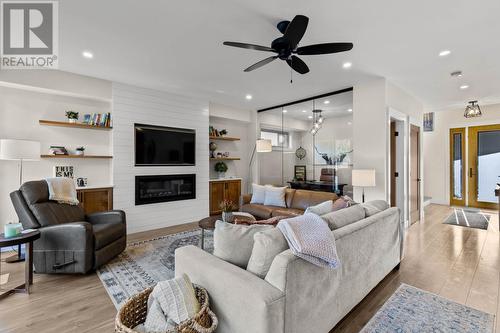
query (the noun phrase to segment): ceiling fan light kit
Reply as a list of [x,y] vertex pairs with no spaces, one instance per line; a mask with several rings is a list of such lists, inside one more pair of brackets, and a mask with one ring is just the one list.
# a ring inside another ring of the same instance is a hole
[[309,20],[305,15],[296,15],[292,21],[282,21],[277,24],[277,28],[284,35],[273,40],[270,47],[238,42],[233,42],[225,41],[223,45],[254,50],[275,53],[276,55],[271,56],[260,61],[246,68],[243,72],[249,72],[259,68],[277,59],[283,60],[295,71],[301,74],[305,74],[309,72],[309,68],[305,62],[296,55],[318,55],[335,53],[348,51],[353,48],[353,43],[329,43],[317,44],[299,47],[299,43],[306,32]]

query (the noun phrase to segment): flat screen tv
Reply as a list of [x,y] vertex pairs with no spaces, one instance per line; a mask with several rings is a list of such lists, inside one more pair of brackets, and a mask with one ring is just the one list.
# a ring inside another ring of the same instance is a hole
[[195,165],[195,130],[178,128],[156,126],[152,125],[135,124],[135,166],[161,166],[184,165]]

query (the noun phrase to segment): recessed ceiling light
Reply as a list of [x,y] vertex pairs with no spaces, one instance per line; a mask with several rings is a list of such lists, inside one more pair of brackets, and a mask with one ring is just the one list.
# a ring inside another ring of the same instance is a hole
[[350,108],[346,110],[348,111],[346,112],[352,112],[353,111],[352,108]]
[[289,112],[285,109],[281,112],[285,113]]
[[447,56],[452,53],[451,52],[450,50],[449,50],[444,50],[440,52],[439,55],[441,57]]
[[248,100],[251,100],[253,98],[252,95],[248,94],[244,97]]
[[221,94],[225,93],[225,91],[220,89],[217,89],[216,92]]
[[93,53],[89,51],[83,51],[82,54],[83,57],[88,59],[92,59],[93,57]]
[[347,121],[347,125],[352,125],[352,122],[349,121],[348,123]]
[[309,114],[308,119],[312,119],[313,117],[314,116],[310,115]]
[[469,85],[465,84],[463,86],[462,84],[459,88],[462,90],[468,89],[469,87]]
[[303,113],[306,113],[308,111],[306,110],[302,110]]
[[322,103],[327,104],[331,103],[330,102],[329,100],[326,100]]
[[342,63],[344,64],[342,65],[344,69],[348,69],[352,67],[352,63],[350,62],[344,62],[346,63]]

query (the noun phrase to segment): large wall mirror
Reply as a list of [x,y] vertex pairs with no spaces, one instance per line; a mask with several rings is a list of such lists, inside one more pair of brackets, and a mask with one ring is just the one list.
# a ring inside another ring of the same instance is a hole
[[352,89],[341,93],[337,93],[270,109],[259,112],[258,117],[261,138],[271,140],[273,148],[272,152],[259,154],[259,183],[296,188],[334,192],[352,196],[351,177],[353,153],[352,144],[353,100]]

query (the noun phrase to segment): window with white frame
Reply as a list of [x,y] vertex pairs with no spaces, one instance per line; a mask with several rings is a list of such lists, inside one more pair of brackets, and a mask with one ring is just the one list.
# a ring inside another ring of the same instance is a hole
[[264,139],[270,140],[273,148],[274,147],[281,148],[281,147],[286,148],[290,148],[290,136],[289,132],[280,131],[276,130],[262,129],[261,132],[261,138]]

